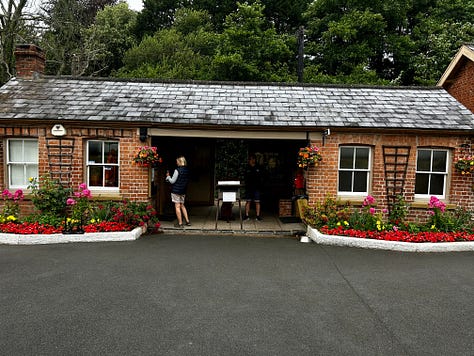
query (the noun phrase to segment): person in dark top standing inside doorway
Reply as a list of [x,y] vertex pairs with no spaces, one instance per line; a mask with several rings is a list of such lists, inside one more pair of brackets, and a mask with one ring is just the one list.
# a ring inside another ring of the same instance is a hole
[[186,158],[182,156],[176,159],[177,167],[171,177],[168,170],[166,173],[166,181],[172,184],[171,195],[172,202],[175,204],[175,210],[177,218],[177,224],[175,224],[175,227],[183,228],[183,218],[187,226],[190,226],[191,224],[189,220],[186,208],[184,204],[187,185],[189,180],[189,172],[187,166]]
[[245,193],[246,198],[245,213],[244,220],[249,220],[249,216],[251,204],[253,201],[255,204],[256,216],[256,220],[261,221],[262,219],[260,214],[261,212],[261,206],[260,202],[261,197],[261,193],[263,182],[262,171],[261,167],[257,164],[255,155],[249,155],[249,162],[246,169],[245,178]]

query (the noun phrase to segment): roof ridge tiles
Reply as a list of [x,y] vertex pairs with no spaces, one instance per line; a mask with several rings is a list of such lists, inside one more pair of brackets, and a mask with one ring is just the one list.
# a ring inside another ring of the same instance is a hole
[[[117,83],[144,84],[160,84],[205,85],[213,85],[222,87],[235,86],[243,87],[247,86],[254,87],[277,87],[300,88],[323,88],[346,89],[381,89],[385,90],[389,89],[400,90],[440,90],[439,86],[413,86],[378,85],[358,84],[344,84],[322,83],[276,82],[235,81],[215,81],[207,80],[177,79],[147,78],[127,78],[105,77],[86,77],[70,76],[66,75],[60,76],[41,75],[37,80],[67,80],[95,82],[113,82]],[[26,80],[17,77],[16,80]]]

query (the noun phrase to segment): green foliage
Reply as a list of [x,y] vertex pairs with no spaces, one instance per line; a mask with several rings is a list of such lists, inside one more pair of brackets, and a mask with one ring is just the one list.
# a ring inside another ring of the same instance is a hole
[[136,41],[133,33],[136,22],[136,12],[129,9],[127,3],[120,3],[113,6],[107,6],[102,10],[98,11],[94,23],[83,31],[84,41],[85,45],[89,50],[89,62],[85,71],[86,74],[100,73],[102,75],[108,75],[112,72],[119,69],[123,66],[122,60],[125,52],[134,45]]
[[35,214],[28,215],[22,219],[26,222],[34,223],[36,222],[40,224],[45,225],[56,227],[61,227],[64,223],[65,217],[63,216],[57,216],[52,214],[46,213],[33,213]]
[[[305,27],[305,59],[304,82],[314,83],[397,85],[431,85],[437,82],[461,45],[474,41],[474,2],[467,0],[386,1],[382,0],[317,0],[264,0],[241,3],[230,0],[215,1],[209,0],[145,0],[143,10],[137,14],[123,2],[110,6],[115,0],[88,1],[70,0],[46,0],[41,7],[41,19],[35,22],[24,20],[26,0],[6,0],[0,28],[0,84],[14,75],[14,48],[17,40],[37,43],[47,52],[46,74],[60,75],[65,74],[176,79],[296,82],[297,54],[296,28]],[[39,25],[39,30],[31,31],[32,26]]]
[[159,31],[152,36],[145,36],[139,44],[126,51],[124,57],[124,67],[115,74],[119,77],[163,78],[168,79],[210,79],[209,67],[217,45],[218,37],[210,28],[209,16],[206,12],[183,9],[176,13],[175,23],[172,28]]
[[54,216],[65,216],[66,212],[66,202],[68,198],[72,193],[72,189],[63,187],[57,180],[53,180],[49,175],[44,175],[38,180],[35,178],[30,178],[30,184],[27,188],[31,190],[32,197],[31,199],[37,211],[42,214]]
[[147,223],[149,229],[153,229],[155,225],[159,225],[159,221],[157,213],[150,203],[142,202],[134,202],[127,200],[119,202],[112,201],[96,202],[93,203],[90,210],[88,223],[96,223],[105,221],[126,223],[131,226],[141,226]]
[[445,210],[445,204],[441,202],[436,198],[432,196],[429,206],[427,206],[430,217],[428,223],[422,223],[406,222],[405,219],[408,214],[408,206],[402,196],[398,196],[389,215],[385,216],[386,210],[377,210],[375,200],[369,194],[364,201],[363,206],[359,209],[353,209],[348,201],[344,206],[329,196],[322,202],[318,202],[312,207],[308,207],[305,211],[303,217],[304,221],[309,225],[316,228],[320,228],[324,226],[331,228],[352,229],[362,231],[376,231],[403,230],[412,233],[433,231],[450,232],[459,232],[461,231],[472,232],[474,228],[473,216],[473,212],[460,208],[451,211]]
[[334,228],[341,225],[348,226],[350,218],[354,213],[349,202],[342,204],[328,195],[323,202],[319,202],[313,207],[309,207],[305,209],[303,218],[306,223],[314,227],[319,228],[323,226],[327,226],[331,228]]
[[[308,41],[306,53],[311,56],[308,65],[318,66],[320,75],[337,76],[341,74],[350,75],[356,67],[363,65],[366,70],[375,71],[380,79],[388,80],[395,84],[433,84],[439,79],[462,42],[471,42],[474,37],[472,21],[474,14],[472,2],[465,0],[449,0],[412,2],[401,0],[387,2],[382,0],[368,1],[348,1],[319,0],[311,3],[306,13]],[[375,83],[372,78],[369,83]]]
[[215,161],[216,177],[217,180],[243,180],[248,161],[248,148],[244,141],[238,140],[227,139],[225,140],[217,140],[216,145],[216,157]]
[[238,3],[238,10],[227,17],[224,30],[220,38],[221,40],[217,49],[217,53],[212,62],[212,72],[215,80],[246,81],[290,81],[294,80],[294,74],[289,73],[290,63],[294,61],[295,53],[290,47],[291,41],[285,36],[278,35],[273,25],[263,15],[264,6],[257,0],[253,5]]
[[402,195],[398,195],[393,203],[389,212],[388,220],[391,224],[399,226],[399,225],[403,225],[408,214],[408,208],[409,208],[403,196]]

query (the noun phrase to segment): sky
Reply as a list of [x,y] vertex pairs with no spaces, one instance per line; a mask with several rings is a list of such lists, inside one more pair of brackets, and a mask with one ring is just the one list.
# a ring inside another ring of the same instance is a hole
[[129,5],[129,8],[134,10],[139,11],[142,9],[143,5],[142,0],[126,0]]

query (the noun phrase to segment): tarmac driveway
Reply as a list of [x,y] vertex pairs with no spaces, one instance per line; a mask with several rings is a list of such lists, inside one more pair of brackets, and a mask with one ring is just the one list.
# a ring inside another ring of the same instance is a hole
[[247,237],[222,237],[157,235],[130,242],[89,243],[34,246],[0,246],[0,355],[474,355],[474,252],[420,254],[300,244],[297,240]]

